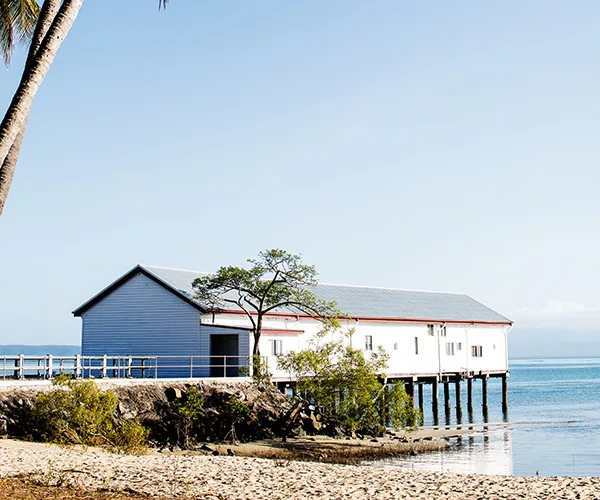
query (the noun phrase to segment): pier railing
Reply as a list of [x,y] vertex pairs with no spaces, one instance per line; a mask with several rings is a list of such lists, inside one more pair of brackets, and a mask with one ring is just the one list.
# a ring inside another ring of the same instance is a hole
[[78,378],[160,378],[233,377],[248,376],[250,368],[248,356],[109,356],[55,356],[51,355],[39,356],[14,355],[12,356],[0,356],[0,376],[2,380],[51,379],[59,374],[68,374]]

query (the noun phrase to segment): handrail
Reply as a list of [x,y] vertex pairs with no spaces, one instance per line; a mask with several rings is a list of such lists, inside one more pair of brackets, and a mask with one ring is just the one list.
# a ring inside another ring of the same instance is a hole
[[44,356],[16,355],[0,357],[2,379],[51,379],[60,374],[71,374],[76,378],[137,378],[181,378],[187,375],[191,378],[198,377],[237,377],[247,375],[242,369],[249,370],[250,356],[232,355],[208,356],[197,355],[187,356],[182,355],[172,356],[112,356],[108,355],[96,356],[54,356],[50,354]]

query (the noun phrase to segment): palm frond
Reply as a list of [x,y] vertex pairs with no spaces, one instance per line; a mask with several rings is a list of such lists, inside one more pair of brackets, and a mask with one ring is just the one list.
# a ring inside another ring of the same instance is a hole
[[13,34],[14,30],[14,24],[9,3],[6,1],[0,0],[0,51],[4,59],[6,65],[8,65],[10,61],[10,57],[14,48],[14,38]]
[[16,38],[21,43],[26,44],[30,43],[36,24],[40,8],[36,0],[0,0],[0,52],[6,64],[8,65],[13,52]]
[[35,0],[12,0],[13,14],[15,22],[16,33],[21,43],[28,44],[32,38],[40,11],[39,3]]

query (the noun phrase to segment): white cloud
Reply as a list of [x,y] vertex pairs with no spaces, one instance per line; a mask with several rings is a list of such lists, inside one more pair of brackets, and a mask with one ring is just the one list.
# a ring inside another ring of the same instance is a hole
[[589,307],[577,302],[570,301],[548,300],[545,305],[538,307],[522,307],[517,309],[514,313],[515,323],[519,325],[534,328],[547,328],[573,330],[600,330],[600,308],[594,307]]

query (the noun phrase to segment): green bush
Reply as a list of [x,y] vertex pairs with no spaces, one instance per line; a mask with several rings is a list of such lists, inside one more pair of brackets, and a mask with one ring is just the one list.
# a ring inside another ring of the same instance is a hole
[[174,413],[176,417],[175,425],[177,433],[178,444],[187,450],[196,439],[198,427],[205,415],[204,406],[205,401],[203,396],[197,386],[191,386],[182,398],[175,400],[174,404]]
[[331,428],[337,427],[348,433],[357,432],[379,433],[388,425],[395,427],[413,426],[420,422],[421,418],[420,412],[414,408],[414,402],[407,394],[402,383],[387,384],[386,372],[388,356],[381,347],[367,358],[362,350],[354,348],[348,343],[343,335],[328,341],[324,341],[332,332],[326,331],[320,335],[310,348],[297,352],[291,352],[279,358],[279,367],[289,372],[292,379],[297,380],[298,395],[313,405],[316,411],[322,415],[322,423]]
[[124,420],[118,425],[113,427],[112,431],[108,434],[108,447],[114,450],[129,454],[142,454],[147,451],[149,430],[135,420],[134,419]]
[[236,427],[241,424],[248,423],[252,416],[252,410],[247,404],[240,400],[238,396],[231,394],[224,403],[221,412],[221,422],[224,428],[227,429],[226,433],[222,439],[225,440],[230,439],[233,445],[238,441]]
[[31,434],[34,439],[59,444],[81,444],[91,446],[103,446],[126,452],[142,452],[146,447],[148,432],[141,424],[134,420],[118,421],[115,416],[118,400],[113,391],[102,391],[93,381],[76,381],[66,376],[59,376],[54,381],[55,389],[38,397],[34,403],[30,413]]

